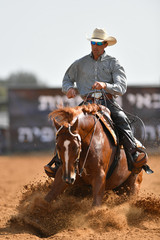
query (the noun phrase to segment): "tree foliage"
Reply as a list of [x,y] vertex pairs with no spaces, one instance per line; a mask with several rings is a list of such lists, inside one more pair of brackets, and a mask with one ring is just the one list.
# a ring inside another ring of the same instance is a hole
[[47,86],[37,78],[33,73],[25,72],[17,72],[9,75],[9,77],[5,78],[4,79],[0,78],[0,102],[5,101],[3,100],[7,99],[7,92],[8,88],[43,88],[41,87],[45,88]]
[[24,87],[25,88],[42,87],[43,86],[44,88],[44,84],[38,80],[38,79],[34,74],[25,72],[19,72],[17,73],[13,73],[6,79],[7,83],[8,88],[9,87],[20,88]]

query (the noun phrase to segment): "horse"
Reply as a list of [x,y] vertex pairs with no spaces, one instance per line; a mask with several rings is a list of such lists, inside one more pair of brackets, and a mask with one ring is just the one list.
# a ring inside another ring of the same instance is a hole
[[62,162],[62,163],[57,172],[50,191],[45,197],[45,199],[48,203],[57,198],[61,194],[62,194],[69,185],[78,184],[83,180],[83,183],[92,187],[93,202],[93,206],[101,206],[105,191],[110,190],[115,190],[121,194],[123,194],[126,190],[128,195],[137,194],[140,188],[140,185],[142,181],[142,172],[135,174],[128,170],[127,159],[123,148],[120,149],[119,160],[113,172],[109,178],[106,177],[111,165],[115,160],[115,156],[117,151],[117,147],[109,131],[104,131],[104,128],[96,114],[102,110],[101,106],[93,103],[91,104],[73,107],[63,107],[55,110],[49,114],[49,118],[52,120],[57,130],[56,137],[56,147],[58,155]]

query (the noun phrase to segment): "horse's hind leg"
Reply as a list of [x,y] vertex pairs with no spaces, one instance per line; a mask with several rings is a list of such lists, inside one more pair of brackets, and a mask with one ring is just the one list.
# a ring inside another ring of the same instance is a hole
[[118,187],[113,190],[119,195],[127,194],[125,195],[129,196],[134,195],[138,194],[138,193],[140,189],[140,184],[141,186],[143,172],[141,171],[140,173],[135,175],[133,174],[131,174],[125,182]]
[[63,193],[67,186],[67,185],[62,179],[62,167],[60,167],[57,172],[56,175],[56,176],[52,185],[52,187],[49,193],[45,196],[45,200],[48,202],[50,202],[55,199],[61,194]]

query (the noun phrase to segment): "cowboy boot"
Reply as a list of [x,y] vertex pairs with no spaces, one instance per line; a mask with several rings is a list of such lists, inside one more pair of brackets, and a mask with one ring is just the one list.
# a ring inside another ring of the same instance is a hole
[[148,160],[148,155],[142,149],[137,147],[136,144],[135,140],[131,133],[131,132],[128,131],[128,133],[124,132],[122,136],[121,134],[121,142],[123,145],[127,160],[128,166],[128,170],[132,172],[133,174],[137,174],[141,172],[141,171],[143,168],[145,172],[149,174],[153,173],[153,172],[147,164],[146,164]]
[[137,174],[140,173],[142,169],[148,174],[154,173],[153,172],[147,164],[146,164],[148,160],[148,155],[144,152],[145,151],[141,149],[136,147],[131,150],[131,147],[129,150],[129,147],[127,148],[124,147],[125,152],[127,160],[128,168],[129,172],[130,170],[133,174]]
[[[58,154],[56,154],[48,164],[44,166],[45,173],[50,177],[55,178],[56,174],[57,171],[60,166],[61,164],[62,166],[62,163],[60,159],[58,158]],[[53,169],[52,165],[55,164],[55,166]]]
[[148,155],[143,151],[139,149],[136,149],[139,151],[134,152],[133,156],[132,154],[133,158],[133,162],[134,160],[133,166],[132,173],[136,173],[135,174],[139,173],[142,169],[148,174],[152,174],[153,172],[147,164],[146,164],[148,160]]

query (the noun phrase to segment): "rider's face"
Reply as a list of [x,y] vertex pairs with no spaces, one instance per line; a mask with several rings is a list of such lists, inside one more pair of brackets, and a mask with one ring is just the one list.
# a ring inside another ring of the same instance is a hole
[[95,45],[91,44],[92,51],[94,59],[97,60],[98,60],[99,57],[104,53],[104,49],[107,47],[108,43],[104,42],[106,43],[103,43],[103,45],[99,46],[96,44]]

